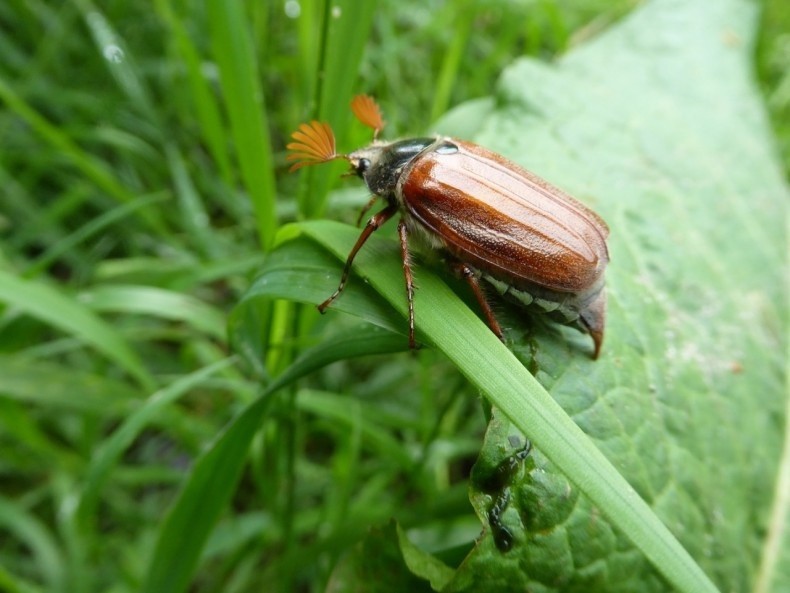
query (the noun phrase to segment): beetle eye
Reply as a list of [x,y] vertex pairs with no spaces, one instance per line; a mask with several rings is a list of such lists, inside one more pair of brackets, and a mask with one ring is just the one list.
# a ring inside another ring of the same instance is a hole
[[361,158],[356,168],[357,174],[361,176],[369,169],[371,163],[369,159],[365,158]]

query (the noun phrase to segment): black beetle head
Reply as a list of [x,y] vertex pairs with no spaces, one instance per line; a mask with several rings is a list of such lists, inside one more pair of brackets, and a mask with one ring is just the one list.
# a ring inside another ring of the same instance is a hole
[[392,195],[402,172],[408,163],[429,146],[434,143],[435,138],[413,138],[389,143],[375,142],[369,146],[350,153],[347,157],[354,173],[363,179],[372,193],[384,197]]

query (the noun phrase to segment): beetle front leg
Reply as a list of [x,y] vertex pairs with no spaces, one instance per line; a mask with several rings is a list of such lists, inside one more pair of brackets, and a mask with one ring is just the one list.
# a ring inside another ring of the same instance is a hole
[[476,274],[468,265],[457,261],[453,266],[456,270],[467,283],[470,287],[483,312],[489,327],[500,340],[504,342],[504,335],[500,325],[495,316],[479,282]]
[[362,209],[359,214],[355,226],[359,226],[361,222],[364,217],[380,198],[376,195],[373,195],[367,203]]
[[389,220],[397,211],[397,204],[391,204],[370,218],[351,251],[346,261],[338,288],[331,296],[318,306],[319,312],[323,313],[342,292],[346,285],[353,261],[358,252],[373,232],[379,228]]
[[403,267],[406,287],[408,308],[409,336],[409,347],[414,350],[417,346],[415,338],[414,305],[413,299],[414,297],[414,285],[411,267],[410,255],[408,247],[408,230],[403,219],[400,219],[398,226],[398,233],[400,241]]

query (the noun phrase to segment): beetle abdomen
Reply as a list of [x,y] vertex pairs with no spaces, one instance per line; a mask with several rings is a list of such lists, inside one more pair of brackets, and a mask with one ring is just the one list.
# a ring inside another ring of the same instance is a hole
[[597,286],[609,259],[605,243],[609,228],[596,214],[577,201],[533,174],[493,152],[468,142],[440,139],[437,143],[415,158],[403,172],[398,187],[397,195],[407,213],[430,232],[442,238],[445,248],[456,258],[526,291],[535,285],[563,293],[585,293]]

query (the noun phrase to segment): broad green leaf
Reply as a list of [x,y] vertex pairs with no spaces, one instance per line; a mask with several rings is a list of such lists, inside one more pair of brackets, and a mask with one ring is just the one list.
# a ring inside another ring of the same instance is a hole
[[[360,590],[360,583],[376,583],[365,590],[380,593],[397,593],[407,591],[415,593],[428,593],[434,590],[429,584],[415,576],[432,575],[438,583],[447,578],[448,569],[442,567],[428,556],[410,546],[408,540],[394,521],[388,525],[372,529],[341,561],[334,572],[326,590],[331,593],[350,593]],[[403,554],[407,554],[412,563],[409,569],[400,561]]]
[[[562,186],[597,209],[610,225],[609,316],[603,359],[582,373],[563,348],[543,344],[535,357],[536,376],[665,522],[722,590],[747,590],[758,576],[761,556],[770,552],[762,538],[772,505],[788,505],[773,495],[779,466],[787,392],[784,383],[788,308],[785,290],[787,193],[762,105],[747,66],[756,16],[753,4],[732,0],[718,3],[657,1],[646,5],[607,34],[569,54],[554,69],[524,59],[505,72],[496,93],[504,109],[490,117],[476,138]],[[555,532],[569,544],[562,550],[574,562],[565,573],[568,584],[582,578],[573,566],[593,563],[588,551],[574,546],[571,526],[598,512],[582,497],[566,521],[556,523]],[[611,549],[602,548],[598,555],[612,570]],[[546,557],[521,565],[534,574]]]
[[[584,336],[551,326],[526,326],[506,314],[515,353],[527,363],[551,399],[462,306],[424,268],[418,269],[417,323],[423,337],[445,352],[537,447],[535,464],[553,480],[564,474],[577,489],[558,497],[549,483],[543,496],[522,500],[520,512],[532,514],[521,535],[523,544],[502,555],[479,546],[461,567],[449,591],[486,590],[493,572],[501,583],[525,583],[533,590],[625,590],[631,577],[645,591],[710,591],[712,586],[639,499],[646,501],[702,568],[724,590],[747,590],[756,579],[772,580],[773,574],[758,573],[762,555],[781,551],[781,538],[763,541],[764,527],[788,502],[774,495],[784,435],[787,314],[784,274],[788,194],[772,144],[763,108],[747,67],[756,14],[753,4],[737,0],[719,2],[658,0],[644,6],[601,37],[573,51],[554,67],[522,59],[505,72],[496,89],[497,109],[480,126],[476,140],[499,151],[573,193],[600,212],[610,225],[609,318],[602,357],[595,363],[586,358]],[[375,239],[360,253],[356,271],[399,310],[404,311],[397,245]],[[343,259],[355,235],[327,224],[303,225],[302,229]],[[586,536],[589,525],[611,535],[594,541]],[[621,537],[623,533],[644,553],[654,568]],[[611,472],[614,464],[629,483]],[[574,421],[556,411],[555,401]],[[579,426],[597,448],[578,433]]]

